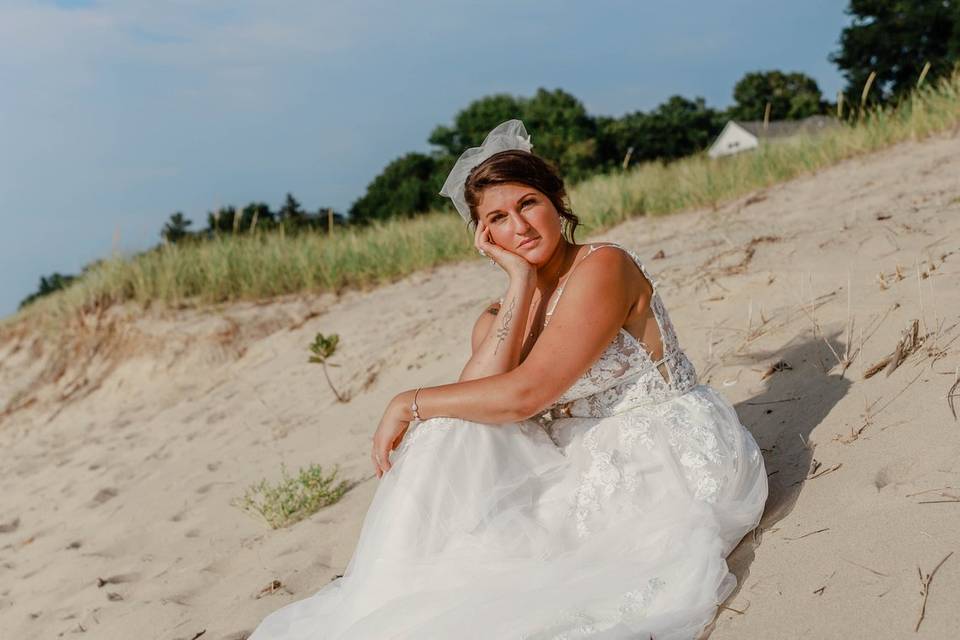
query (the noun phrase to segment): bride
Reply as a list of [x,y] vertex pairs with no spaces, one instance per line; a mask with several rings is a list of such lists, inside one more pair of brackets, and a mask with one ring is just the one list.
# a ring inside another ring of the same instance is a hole
[[767,496],[766,472],[759,448],[726,399],[697,380],[695,369],[681,348],[655,282],[633,251],[613,243],[575,244],[572,236],[578,221],[567,206],[563,182],[550,165],[531,152],[530,138],[519,120],[510,120],[490,131],[482,146],[466,150],[442,187],[466,221],[475,224],[475,246],[508,273],[509,285],[503,297],[483,311],[472,330],[473,353],[457,382],[401,392],[390,402],[374,435],[371,459],[380,482],[366,515],[357,546],[343,575],[309,597],[273,611],[255,630],[249,640],[396,639],[558,640],[563,639],[697,639],[737,583],[724,558],[759,521]]

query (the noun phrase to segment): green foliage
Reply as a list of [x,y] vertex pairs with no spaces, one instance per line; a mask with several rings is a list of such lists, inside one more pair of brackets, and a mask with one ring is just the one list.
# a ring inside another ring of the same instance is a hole
[[[327,359],[334,353],[339,342],[339,334],[333,334],[329,337],[325,336],[321,333],[317,333],[313,342],[309,348],[313,355],[309,357],[309,362],[314,363],[326,363]],[[331,366],[339,366],[331,364]]]
[[428,143],[441,147],[443,154],[458,157],[466,148],[480,145],[488,132],[502,122],[515,118],[524,119],[525,100],[501,93],[483,97],[472,102],[465,108],[457,113],[452,127],[438,126],[429,134]]
[[170,216],[170,220],[165,224],[161,232],[161,237],[165,240],[172,243],[178,242],[189,235],[188,227],[192,225],[192,221],[186,218],[183,213],[178,211]]
[[339,465],[329,474],[325,475],[320,465],[313,464],[305,469],[301,467],[296,477],[290,477],[285,466],[281,464],[282,479],[274,485],[269,484],[265,479],[247,488],[243,497],[232,500],[231,504],[263,519],[271,528],[275,529],[293,524],[307,517],[322,508],[338,501],[354,485],[344,480],[333,484],[339,471]]
[[845,91],[846,99],[853,104],[859,104],[863,88],[871,71],[877,73],[867,100],[868,105],[902,96],[914,88],[925,64],[929,62],[931,66],[926,81],[950,75],[960,58],[960,0],[851,0],[846,12],[853,20],[842,32],[839,41],[840,48],[829,56],[830,61],[837,65],[848,82]]
[[41,276],[38,290],[24,298],[19,304],[18,309],[21,309],[37,299],[67,287],[78,277],[76,276],[54,272],[48,277]]
[[442,198],[438,193],[442,184],[442,180],[438,185],[436,173],[437,162],[435,158],[418,152],[410,152],[394,160],[368,185],[365,195],[354,202],[349,209],[350,223],[368,224],[374,220],[382,220],[395,216],[410,216],[440,204]]
[[313,342],[308,346],[312,354],[309,359],[309,363],[319,363],[323,365],[324,369],[324,373],[328,383],[338,401],[342,402],[346,402],[350,399],[341,395],[334,386],[326,369],[327,365],[335,367],[340,366],[328,362],[328,358],[334,354],[339,342],[339,334],[333,334],[329,337],[325,336],[321,333],[317,333]]
[[648,114],[638,111],[616,118],[602,117],[597,119],[598,154],[602,159],[603,166],[608,170],[622,166],[629,152],[629,162],[657,160],[673,160],[701,151],[719,133],[725,121],[720,113],[706,106],[704,98],[700,97],[690,100],[675,94]]
[[587,113],[583,104],[575,97],[561,89],[549,91],[540,87],[532,99],[524,102],[523,121],[528,131],[536,133],[531,137],[535,152],[556,166],[566,181],[575,183],[596,172],[598,164],[595,121]]
[[746,73],[736,84],[733,91],[734,105],[728,111],[729,118],[740,120],[763,120],[767,103],[771,105],[770,120],[782,120],[801,119],[824,112],[826,106],[817,82],[809,76],[800,72],[787,73],[777,70]]

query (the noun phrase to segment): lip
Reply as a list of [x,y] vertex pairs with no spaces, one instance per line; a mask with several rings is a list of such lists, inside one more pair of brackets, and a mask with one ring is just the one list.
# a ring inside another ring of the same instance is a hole
[[519,248],[527,246],[539,240],[541,238],[538,237],[525,240],[521,243],[519,244],[517,248]]

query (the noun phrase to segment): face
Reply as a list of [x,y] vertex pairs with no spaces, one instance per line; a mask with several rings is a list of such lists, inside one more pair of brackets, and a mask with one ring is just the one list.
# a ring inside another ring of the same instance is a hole
[[559,242],[563,241],[561,219],[551,200],[537,189],[520,183],[508,183],[488,187],[482,192],[480,202],[477,208],[478,218],[490,228],[490,235],[498,246],[523,257],[532,264],[538,265],[545,264],[551,257]]

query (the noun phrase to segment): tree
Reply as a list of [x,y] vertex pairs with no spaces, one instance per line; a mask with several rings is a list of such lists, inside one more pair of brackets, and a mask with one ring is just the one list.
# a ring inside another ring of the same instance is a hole
[[301,226],[307,213],[301,207],[301,203],[295,199],[293,195],[288,192],[285,197],[285,200],[278,213],[278,217],[279,221],[293,228]]
[[169,220],[164,226],[161,232],[161,237],[165,240],[171,243],[176,243],[189,235],[188,227],[192,225],[192,221],[185,218],[184,214],[178,211],[170,216]]
[[441,147],[444,152],[457,158],[468,147],[479,146],[489,131],[502,122],[516,118],[522,119],[524,114],[524,100],[502,93],[488,96],[474,101],[455,115],[453,127],[438,126],[432,131],[428,139],[428,143]]
[[639,147],[639,159],[657,159],[672,160],[692,154],[705,148],[721,129],[723,118],[714,109],[707,107],[703,97],[696,97],[692,100],[675,94],[648,114],[647,118],[641,122],[640,132],[643,137]]
[[676,94],[647,114],[639,110],[619,118],[597,118],[598,153],[607,169],[622,166],[626,154],[630,152],[630,162],[659,159],[671,160],[691,154],[705,148],[722,127],[724,119],[720,113],[706,106],[704,97],[697,97],[691,100]]
[[908,91],[914,87],[925,64],[929,62],[931,66],[927,76],[927,81],[950,73],[960,57],[960,0],[850,0],[846,13],[852,17],[852,23],[842,31],[840,37],[840,49],[830,54],[828,59],[837,65],[847,81],[845,92],[847,99],[858,103],[868,76],[873,71],[877,73],[868,98],[868,102],[885,102]]
[[382,220],[395,216],[412,216],[417,213],[425,211],[438,204],[442,197],[438,195],[439,187],[434,178],[436,163],[434,158],[418,152],[410,152],[390,162],[384,170],[367,186],[366,193],[352,204],[349,210],[350,222],[365,224],[377,219]]
[[208,212],[207,217],[207,237],[212,236],[219,232],[233,232],[234,220],[237,216],[237,212],[234,206],[219,207],[215,212]]
[[727,112],[728,118],[740,120],[763,120],[767,103],[771,105],[770,120],[787,120],[800,119],[823,112],[826,105],[816,81],[808,75],[798,72],[787,73],[777,70],[748,72],[736,84],[733,91],[734,105]]
[[58,290],[66,288],[69,284],[77,278],[73,275],[62,274],[55,272],[48,277],[41,276],[38,290],[25,298],[20,302],[18,308],[22,308],[39,298],[50,294]]
[[540,87],[523,108],[523,121],[528,131],[532,134],[531,141],[534,146],[534,152],[551,162],[556,166],[565,180],[572,183],[580,180],[595,172],[598,164],[596,132],[596,122],[588,115],[584,106],[577,98],[561,89],[550,91]]
[[267,204],[263,202],[252,202],[243,208],[239,228],[245,231],[252,229],[255,220],[257,229],[271,229],[275,224],[275,215]]

